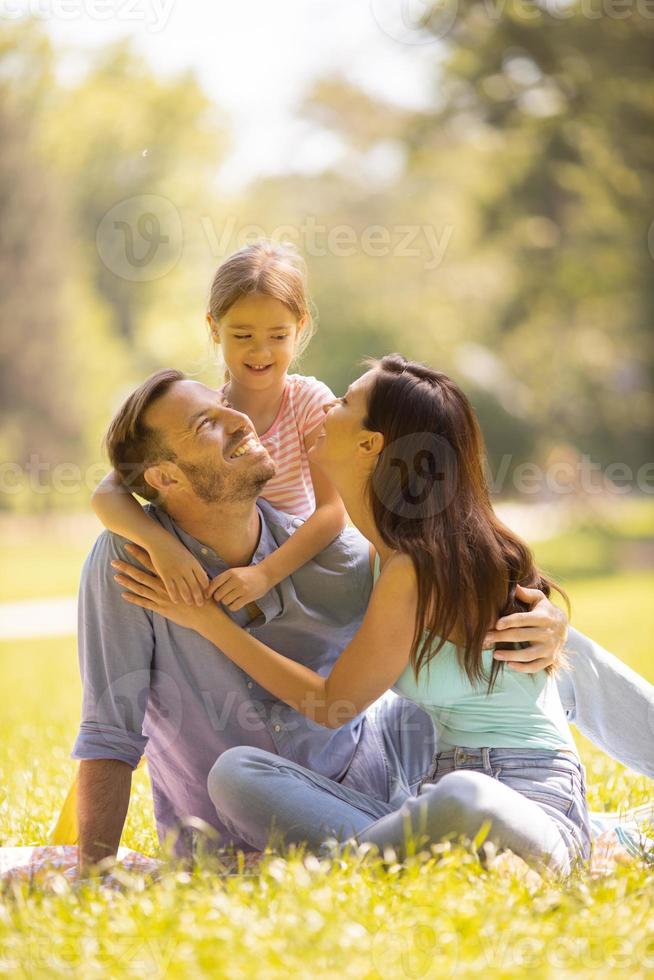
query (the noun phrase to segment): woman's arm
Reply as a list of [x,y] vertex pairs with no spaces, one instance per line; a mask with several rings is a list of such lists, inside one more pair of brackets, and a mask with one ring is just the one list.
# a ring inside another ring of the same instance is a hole
[[[276,652],[237,626],[212,601],[199,608],[172,604],[159,578],[125,562],[112,561],[118,583],[131,591],[121,593],[125,600],[157,613],[204,636],[263,687],[311,719],[327,727],[337,728],[362,711],[393,685],[408,663],[416,614],[417,592],[413,566],[408,556],[395,556],[384,568],[375,586],[361,627],[341,655],[327,678]],[[548,612],[547,605],[556,613],[556,609],[543,595],[540,608],[521,615],[519,634],[528,641],[535,637],[534,648],[510,652],[512,659],[519,655],[521,669],[532,674],[555,660],[559,642],[556,627],[558,617]],[[127,546],[135,558],[152,571],[153,567],[147,553],[133,546]]]
[[[254,601],[303,565],[330,544],[346,525],[346,511],[337,490],[329,479],[309,457],[309,463],[316,503],[315,511],[306,521],[287,541],[257,565],[226,570],[212,581],[208,594],[234,612],[239,610],[249,602]],[[307,441],[308,448],[313,445],[319,430],[315,430]]]
[[171,605],[163,590],[152,576],[122,562],[113,564],[121,573],[117,578],[119,584],[135,591],[122,594],[126,600],[159,613],[202,634],[265,689],[314,721],[329,728],[338,728],[360,713],[392,686],[408,663],[413,636],[416,611],[416,590],[415,575],[410,558],[398,556],[390,560],[376,583],[362,625],[326,678],[265,645],[231,621],[213,602],[199,609]]
[[162,579],[173,602],[179,601],[180,595],[184,602],[204,602],[203,589],[208,585],[208,577],[200,564],[180,542],[156,521],[150,517],[121,480],[117,472],[113,469],[101,482],[92,495],[91,504],[99,520],[110,530],[144,548],[152,558],[155,569]]

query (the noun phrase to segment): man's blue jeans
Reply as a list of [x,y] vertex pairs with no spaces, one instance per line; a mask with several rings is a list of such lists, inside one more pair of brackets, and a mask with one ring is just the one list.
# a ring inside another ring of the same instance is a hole
[[[480,828],[482,811],[490,817],[492,838],[498,846],[510,848],[533,862],[566,872],[575,857],[588,857],[589,834],[583,806],[583,773],[560,775],[569,793],[567,802],[551,798],[557,778],[548,778],[549,800],[541,797],[544,774],[535,755],[532,785],[525,784],[525,774],[513,769],[517,780],[497,779],[497,769],[518,765],[522,750],[492,750],[505,758],[483,756],[481,749],[469,761],[442,755],[441,779],[434,785],[424,783],[437,752],[437,734],[427,714],[389,693],[368,710],[362,738],[381,739],[388,775],[386,798],[381,798],[378,780],[357,765],[357,753],[345,777],[339,783],[274,754],[241,745],[222,754],[210,772],[208,790],[221,819],[259,850],[269,843],[305,843],[317,850],[329,839],[368,841],[402,850],[407,828],[414,834],[426,833],[433,841],[450,834],[473,837]],[[561,674],[559,689],[566,714],[581,732],[618,760],[650,776],[654,775],[654,688],[615,657],[572,628],[567,646],[572,668]]]

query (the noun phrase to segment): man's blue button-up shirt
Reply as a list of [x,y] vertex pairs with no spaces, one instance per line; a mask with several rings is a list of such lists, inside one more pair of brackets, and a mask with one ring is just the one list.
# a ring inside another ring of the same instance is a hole
[[[106,531],[97,540],[83,568],[79,598],[79,653],[83,687],[82,721],[72,754],[75,759],[118,759],[135,767],[145,751],[151,776],[158,833],[161,840],[187,817],[201,818],[218,831],[221,843],[248,848],[244,842],[234,839],[220,823],[207,792],[207,776],[218,755],[234,745],[251,745],[269,750],[336,780],[347,771],[362,733],[362,715],[334,731],[314,723],[267,692],[202,636],[123,600],[110,563],[115,558],[134,562],[124,550],[125,539]],[[251,622],[245,609],[232,617],[273,648],[323,674],[327,674],[358,628],[370,596],[372,582],[367,541],[355,530],[347,527],[326,549],[256,602],[262,614]],[[251,563],[259,562],[285,542],[298,526],[298,520],[260,500],[261,535]],[[181,530],[163,510],[150,507],[149,514],[179,538],[213,578],[227,567],[215,552]],[[373,770],[380,760],[369,760]]]

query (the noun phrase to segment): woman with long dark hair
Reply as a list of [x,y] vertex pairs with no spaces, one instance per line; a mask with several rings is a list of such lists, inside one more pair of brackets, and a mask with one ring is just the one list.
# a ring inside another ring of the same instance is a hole
[[[246,746],[229,749],[217,760],[209,779],[209,791],[220,816],[255,847],[264,848],[274,828],[285,843],[305,841],[318,846],[330,836],[393,847],[401,856],[424,840],[435,842],[449,836],[489,840],[539,867],[565,873],[591,853],[585,794],[585,775],[560,703],[552,667],[528,674],[516,663],[497,661],[494,650],[502,634],[491,631],[498,618],[524,609],[557,586],[538,569],[527,546],[496,517],[491,506],[485,475],[485,449],[475,414],[460,387],[444,374],[394,354],[367,363],[369,368],[326,412],[324,430],[311,453],[338,489],[353,523],[371,541],[375,583],[362,626],[326,678],[268,648],[217,608],[192,610],[192,625],[269,692],[322,725],[337,727],[361,713],[390,688],[419,705],[433,718],[438,734],[437,751],[417,795],[380,819],[372,820],[356,793],[332,791],[326,780],[279,756]],[[175,615],[148,590],[147,597],[130,599],[165,615]]]

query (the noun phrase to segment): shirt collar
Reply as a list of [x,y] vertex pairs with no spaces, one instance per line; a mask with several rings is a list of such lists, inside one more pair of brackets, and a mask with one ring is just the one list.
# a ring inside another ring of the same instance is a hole
[[[148,509],[151,515],[179,539],[207,570],[213,578],[229,567],[215,551],[180,528],[164,510],[151,505]],[[243,609],[233,613],[223,606],[224,610],[238,625],[256,627],[263,626],[281,614],[283,606],[279,584],[255,601],[262,614],[255,619],[250,621],[247,610]],[[257,502],[256,507],[260,522],[260,531],[258,543],[249,565],[256,565],[277,549],[277,544],[268,525],[264,511]]]

